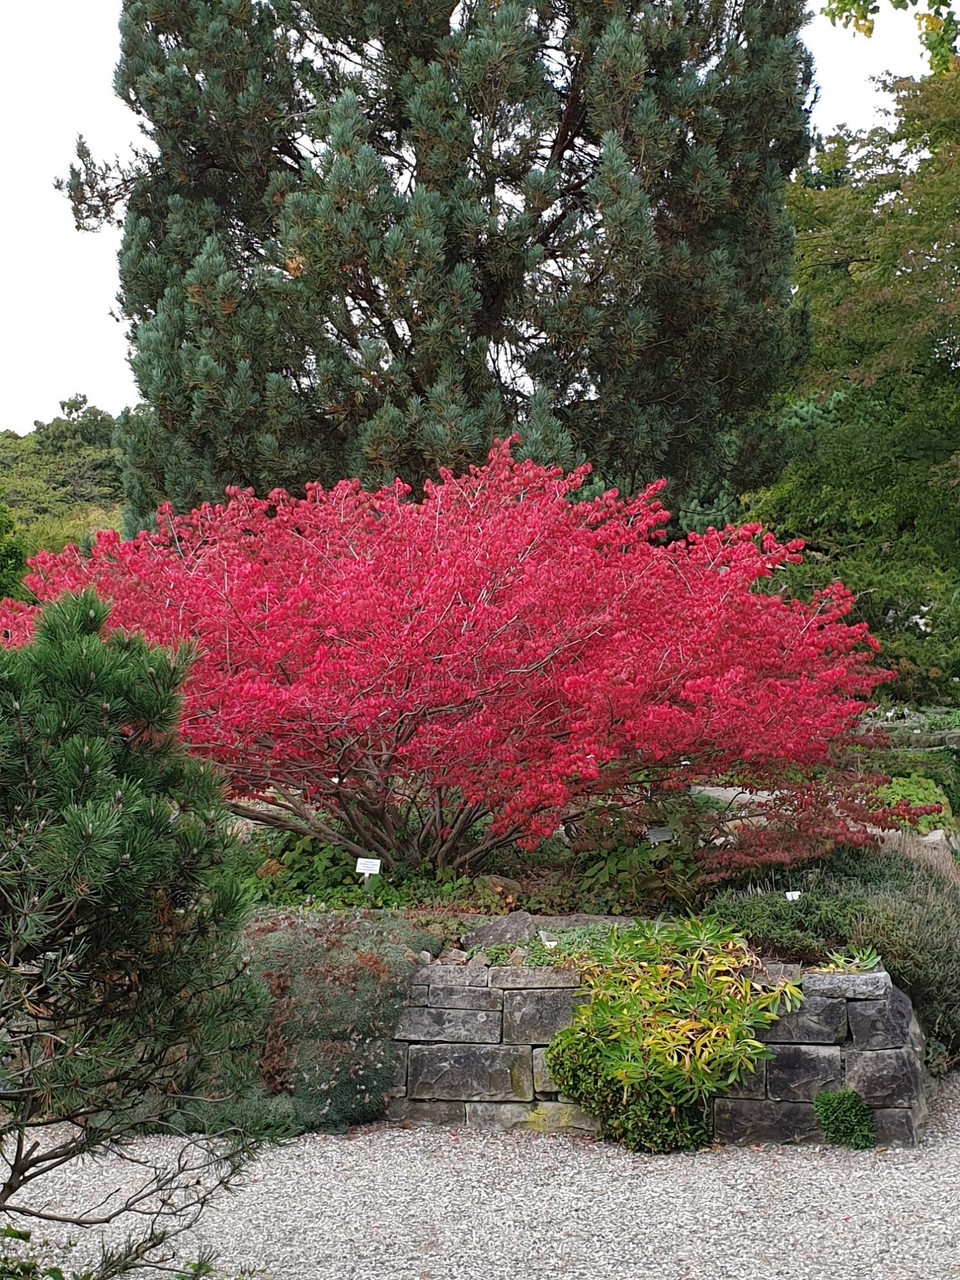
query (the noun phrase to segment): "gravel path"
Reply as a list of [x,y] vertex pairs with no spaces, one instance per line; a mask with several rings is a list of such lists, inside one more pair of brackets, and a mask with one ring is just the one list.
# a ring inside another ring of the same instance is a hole
[[[200,1242],[217,1248],[223,1277],[263,1277],[267,1280],[523,1280],[542,1277],[575,1280],[943,1280],[960,1276],[960,1223],[956,1209],[960,1176],[960,1077],[954,1077],[940,1089],[927,1142],[917,1151],[852,1152],[833,1148],[724,1148],[694,1155],[634,1156],[608,1144],[551,1137],[371,1127],[349,1137],[307,1136],[260,1159],[242,1188],[209,1207],[193,1237],[180,1242],[178,1257],[189,1260]],[[63,1204],[116,1174],[110,1167],[89,1165],[60,1171],[43,1185],[45,1194]],[[90,1245],[84,1240],[68,1257],[75,1269]]]

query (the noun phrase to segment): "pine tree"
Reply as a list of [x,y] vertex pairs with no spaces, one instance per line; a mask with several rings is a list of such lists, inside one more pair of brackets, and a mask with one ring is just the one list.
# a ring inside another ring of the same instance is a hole
[[134,460],[133,506],[163,494],[184,510],[234,484],[266,490],[357,475],[374,484],[398,475],[417,485],[427,473],[482,459],[492,438],[518,427],[531,457],[565,466],[589,458],[604,478],[634,492],[642,481],[667,474],[681,490],[714,465],[713,442],[769,396],[797,348],[788,315],[791,230],[783,205],[784,179],[805,155],[809,60],[797,37],[805,6],[797,0],[533,0],[363,0],[124,0],[117,91],[139,117],[151,144],[125,173],[99,167],[83,144],[69,183],[79,225],[94,226],[127,201],[120,274],[138,384],[156,415],[155,437]]
[[185,660],[118,633],[102,634],[109,608],[90,593],[64,598],[44,611],[35,639],[21,649],[0,651],[0,1141],[0,1210],[28,1219],[37,1202],[30,1185],[66,1161],[109,1150],[124,1159],[124,1140],[144,1131],[184,1136],[192,1108],[210,1136],[190,1138],[164,1166],[132,1152],[135,1191],[100,1200],[100,1205],[47,1210],[47,1219],[94,1225],[136,1205],[150,1226],[100,1270],[106,1276],[125,1259],[142,1256],[186,1224],[217,1186],[240,1170],[258,1144],[238,1131],[217,1136],[213,1096],[227,1093],[249,1065],[244,1056],[262,996],[245,975],[236,943],[244,899],[219,867],[231,840],[217,780],[207,768],[187,755],[175,732]]

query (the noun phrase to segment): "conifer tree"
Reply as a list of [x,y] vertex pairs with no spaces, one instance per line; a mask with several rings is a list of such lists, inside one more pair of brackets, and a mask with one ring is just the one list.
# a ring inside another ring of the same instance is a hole
[[[110,609],[87,592],[49,606],[30,645],[0,653],[0,1208],[18,1218],[100,1225],[132,1210],[148,1220],[145,1232],[105,1258],[97,1276],[120,1274],[190,1222],[218,1185],[231,1180],[257,1148],[257,1142],[238,1131],[217,1133],[215,1097],[226,1097],[251,1067],[244,1055],[263,1000],[238,955],[237,929],[245,913],[243,896],[219,868],[231,839],[216,777],[189,755],[175,733],[186,657],[151,648],[139,637],[102,633]],[[108,1152],[131,1163],[124,1193],[101,1189],[87,1206],[44,1206],[31,1191],[35,1182],[68,1161]],[[145,1131],[183,1138],[155,1162],[124,1142]]]
[[120,274],[139,390],[156,414],[153,441],[128,437],[144,475],[130,486],[134,505],[159,492],[183,510],[235,483],[265,491],[356,475],[373,484],[399,476],[418,486],[425,475],[482,459],[492,439],[518,429],[532,458],[565,466],[588,458],[604,479],[635,492],[641,482],[666,474],[681,490],[712,465],[714,440],[769,396],[797,346],[788,317],[791,232],[783,201],[784,179],[806,154],[807,56],[796,35],[805,15],[800,0],[374,0],[124,0],[117,91],[139,117],[150,143],[126,172],[100,167],[83,144],[69,183],[79,225],[92,226],[127,205]]

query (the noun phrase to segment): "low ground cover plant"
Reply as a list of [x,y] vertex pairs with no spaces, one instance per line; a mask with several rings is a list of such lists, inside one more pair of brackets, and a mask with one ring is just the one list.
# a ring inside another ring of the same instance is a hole
[[751,979],[756,960],[739,933],[712,920],[660,920],[598,935],[569,960],[581,971],[591,999],[579,1009],[573,1025],[558,1034],[547,1050],[547,1062],[560,1091],[600,1119],[603,1134],[632,1149],[656,1152],[697,1149],[710,1141],[709,1097],[749,1075],[769,1052],[756,1034],[802,1001],[799,988],[785,980],[773,987],[758,987]]
[[[717,892],[710,900],[709,909],[730,926],[742,932],[759,952],[789,960],[829,963],[830,953],[869,948],[879,954],[894,983],[909,995],[930,1044],[929,1065],[941,1073],[960,1061],[960,870],[949,854],[935,854],[907,847],[875,850],[838,849],[832,857],[811,868],[767,873],[762,881]],[[788,891],[801,893],[795,901],[784,897]]]

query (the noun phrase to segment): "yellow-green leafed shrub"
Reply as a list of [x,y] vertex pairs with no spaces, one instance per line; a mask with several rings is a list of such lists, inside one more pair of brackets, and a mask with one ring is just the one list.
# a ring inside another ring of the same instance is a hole
[[652,921],[598,941],[576,961],[592,999],[579,1009],[575,1023],[556,1037],[547,1051],[547,1062],[561,1092],[600,1119],[603,1134],[634,1150],[657,1152],[698,1149],[710,1140],[708,1101],[712,1095],[747,1077],[769,1053],[757,1034],[776,1020],[779,1013],[797,1007],[802,997],[799,988],[789,983],[760,987],[752,980],[757,961],[740,934],[712,920]]

